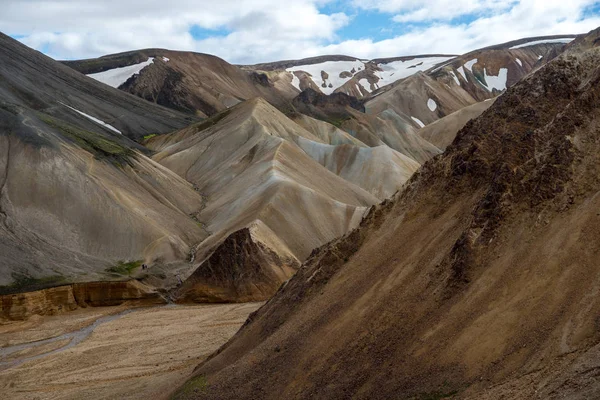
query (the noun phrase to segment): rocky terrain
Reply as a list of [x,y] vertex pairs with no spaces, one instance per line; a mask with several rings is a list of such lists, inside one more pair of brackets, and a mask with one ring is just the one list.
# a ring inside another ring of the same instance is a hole
[[[1,65],[3,98],[1,116],[5,152],[0,157],[3,166],[1,258],[5,266],[0,273],[1,294],[9,294],[60,286],[68,289],[73,282],[127,281],[133,278],[160,290],[178,289],[167,295],[180,301],[243,301],[267,299],[291,276],[312,250],[353,229],[370,206],[394,194],[422,163],[441,151],[414,133],[400,134],[390,122],[364,114],[362,102],[341,92],[330,96],[306,91],[289,104],[305,112],[280,112],[273,97],[244,99],[258,94],[253,80],[245,93],[239,94],[239,104],[225,103],[212,118],[196,123],[197,117],[173,111],[124,93],[122,81],[140,85],[142,76],[176,66],[238,74],[236,79],[221,74],[212,81],[201,79],[214,92],[227,92],[217,82],[231,82],[252,75],[211,56],[154,50],[141,51],[69,63],[94,77],[85,77],[3,35],[1,49],[8,61]],[[54,296],[43,291],[24,299],[5,297],[3,312],[11,317],[56,313],[60,305],[44,296]],[[308,115],[321,113],[322,119],[353,117],[348,132]],[[64,310],[80,302],[71,295],[62,293]],[[117,303],[131,298],[119,298],[108,283],[106,298]],[[239,91],[245,86],[237,84],[232,87]],[[172,88],[166,90],[172,94],[181,92]]]
[[173,267],[188,265],[189,250],[208,235],[189,215],[203,208],[204,200],[191,184],[146,156],[150,152],[133,140],[183,127],[197,119],[153,104],[102,84],[28,48],[7,36],[1,35],[0,42],[0,251],[0,294],[11,293],[76,282],[89,282],[103,280],[124,280],[141,271],[142,263],[154,264],[153,273],[163,281],[175,280]]
[[373,208],[354,231],[314,251],[290,281],[263,307],[253,314],[236,336],[197,368],[193,378],[175,398],[239,399],[244,398],[437,398],[494,399],[517,398],[542,399],[564,398],[581,399],[598,398],[600,390],[596,377],[599,339],[596,320],[600,307],[596,294],[599,283],[597,274],[600,155],[598,132],[600,84],[600,28],[566,46],[566,52],[511,87],[477,118],[466,124],[443,154],[424,164],[397,195]]

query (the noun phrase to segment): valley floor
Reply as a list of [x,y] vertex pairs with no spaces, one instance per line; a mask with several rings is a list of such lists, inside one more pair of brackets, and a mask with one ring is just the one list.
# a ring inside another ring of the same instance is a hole
[[196,365],[232,337],[250,314],[263,303],[179,306],[170,305],[130,310],[120,307],[109,307],[82,309],[54,317],[34,317],[24,322],[13,322],[0,325],[0,392],[5,399],[157,399],[166,398],[186,380]]

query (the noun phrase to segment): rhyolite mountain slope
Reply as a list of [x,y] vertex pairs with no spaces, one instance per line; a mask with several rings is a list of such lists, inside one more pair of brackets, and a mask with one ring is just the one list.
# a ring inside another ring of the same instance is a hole
[[[313,57],[299,60],[291,60],[241,66],[248,71],[286,71],[291,77],[293,86],[300,91],[310,88],[325,94],[340,92],[359,98],[369,98],[372,92],[378,93],[381,88],[420,72],[436,70],[436,67],[452,64],[459,68],[461,60],[465,62],[471,59],[462,60],[464,56],[441,54],[419,55],[363,60],[354,57],[337,55]],[[537,63],[539,55],[548,57],[553,52],[557,53],[567,43],[574,39],[575,35],[557,35],[522,39],[470,52],[469,55],[481,55],[485,58],[493,58],[499,66],[507,69],[514,64],[518,64],[521,70],[529,70]],[[510,73],[509,85],[518,81],[519,69]]]
[[204,206],[204,200],[191,184],[147,157],[148,150],[130,139],[173,130],[185,126],[195,118],[155,105],[86,77],[0,33],[0,281],[1,291],[21,291],[34,287],[79,281],[127,279],[129,266],[133,268],[144,262],[153,263],[157,274],[174,280],[172,268],[188,265],[189,250],[208,235],[190,216]]
[[570,44],[565,53],[507,90],[487,111],[464,127],[443,154],[426,163],[397,196],[373,208],[355,231],[315,251],[293,278],[271,300],[252,316],[235,337],[195,371],[202,378],[202,390],[180,393],[179,398],[243,399],[316,398],[438,398],[453,395],[468,399],[543,398],[598,399],[600,390],[595,374],[600,365],[597,316],[600,311],[598,260],[600,249],[599,213],[600,203],[600,136],[600,29]]
[[288,102],[299,93],[290,85],[284,85],[278,82],[278,74],[247,72],[217,57],[206,54],[158,49],[146,49],[137,51],[115,54],[94,59],[71,61],[63,61],[63,63],[95,79],[155,103],[175,109],[204,117],[213,115],[248,99],[262,97],[281,109],[286,109]]
[[558,38],[554,37],[523,39],[474,51],[451,59],[423,72],[418,72],[406,78],[384,87],[366,100],[364,105],[367,113],[381,116],[390,115],[397,119],[402,120],[405,125],[418,129],[460,109],[496,96],[534,70],[543,65],[561,52],[568,42],[573,41],[573,36]]
[[178,292],[179,298],[207,301],[256,300],[266,299],[276,291],[280,284],[290,277],[313,249],[342,235],[355,227],[368,207],[395,193],[421,164],[386,146],[369,147],[324,122],[300,117],[314,133],[297,124],[262,99],[253,99],[240,104],[204,122],[171,134],[151,138],[145,144],[157,152],[152,158],[192,183],[207,200],[206,207],[194,216],[212,235],[195,249],[193,265],[184,277],[189,278]]

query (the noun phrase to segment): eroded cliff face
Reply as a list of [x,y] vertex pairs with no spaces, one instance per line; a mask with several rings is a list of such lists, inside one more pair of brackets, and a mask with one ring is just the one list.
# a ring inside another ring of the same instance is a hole
[[166,303],[165,299],[157,292],[135,280],[120,282],[96,282],[78,283],[29,292],[0,296],[0,320],[24,320],[34,315],[54,315],[90,306],[114,306],[129,302],[133,305],[149,305]]

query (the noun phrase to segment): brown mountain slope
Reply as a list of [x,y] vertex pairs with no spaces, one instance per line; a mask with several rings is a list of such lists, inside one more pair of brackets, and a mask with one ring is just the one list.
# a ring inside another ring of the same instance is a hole
[[[386,86],[375,92],[365,101],[365,107],[368,113],[377,114],[390,110],[402,117],[405,123],[418,128],[420,122],[427,125],[466,106],[495,97],[505,89],[513,85],[529,73],[552,59],[564,49],[565,43],[550,42],[556,38],[548,37],[549,44],[540,38],[526,39],[474,51],[455,58],[447,62]],[[530,42],[532,46],[518,47]]]
[[451,144],[459,130],[470,120],[476,118],[480,115],[492,105],[494,99],[490,99],[463,108],[432,123],[417,131],[418,135],[443,151]]
[[195,373],[206,378],[205,390],[190,393],[193,398],[245,399],[256,398],[439,398],[458,392],[462,398],[598,398],[600,389],[594,374],[600,364],[597,347],[600,341],[596,320],[600,309],[598,263],[599,246],[598,211],[600,204],[600,150],[598,134],[600,78],[600,29],[569,47],[570,51],[508,90],[484,115],[466,126],[443,155],[426,164],[396,199],[374,208],[355,231],[313,253],[309,260],[279,293],[251,317],[239,333]]
[[106,75],[118,68],[138,64],[150,59],[153,60],[137,74],[128,79],[124,78],[118,87],[125,91],[155,103],[188,113],[195,113],[203,117],[213,115],[245,100],[260,96],[281,109],[288,109],[288,102],[299,93],[289,84],[282,84],[276,73],[271,74],[245,71],[217,57],[206,54],[158,49],[148,49],[111,55],[89,60],[65,61],[65,64],[85,74],[89,74],[102,81],[107,79]]

